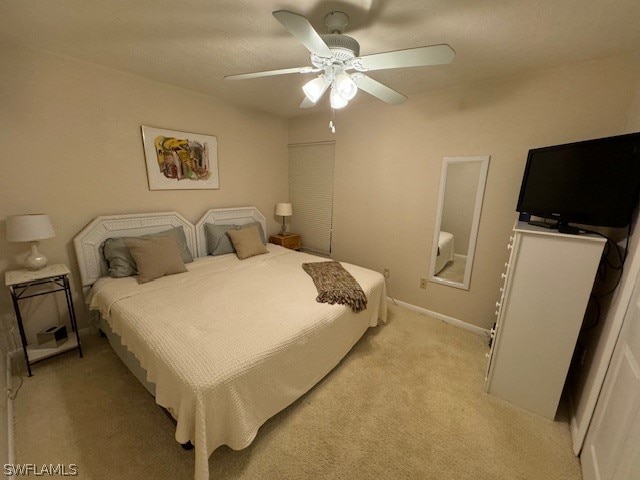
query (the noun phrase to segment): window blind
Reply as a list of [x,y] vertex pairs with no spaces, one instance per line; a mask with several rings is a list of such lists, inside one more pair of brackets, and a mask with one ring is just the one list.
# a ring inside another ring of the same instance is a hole
[[293,206],[293,214],[290,220],[290,230],[301,235],[302,248],[309,251],[329,255],[331,251],[331,240],[333,201],[333,191],[335,142],[289,145],[289,199]]

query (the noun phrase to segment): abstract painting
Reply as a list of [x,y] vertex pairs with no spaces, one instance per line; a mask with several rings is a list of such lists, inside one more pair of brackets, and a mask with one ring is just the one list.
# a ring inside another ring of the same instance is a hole
[[219,180],[217,154],[217,137],[208,135],[189,133],[151,127],[141,126],[149,186],[149,190],[202,189],[219,189]]

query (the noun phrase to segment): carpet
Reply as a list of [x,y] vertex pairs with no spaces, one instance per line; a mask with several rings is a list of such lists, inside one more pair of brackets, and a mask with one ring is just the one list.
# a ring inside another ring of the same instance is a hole
[[437,275],[437,277],[457,283],[464,283],[464,275],[466,267],[466,256],[457,256],[454,260],[446,265]]
[[[389,323],[369,330],[342,362],[310,392],[264,424],[251,446],[239,452],[221,446],[210,458],[211,479],[369,479],[580,480],[580,464],[572,452],[568,425],[564,422],[551,422],[483,393],[486,345],[485,338],[394,305],[389,305]],[[33,378],[26,378],[15,402],[16,463],[77,464],[79,479],[191,479],[193,475],[193,451],[185,451],[173,440],[174,425],[121,362],[103,337],[92,336],[85,339],[83,360],[71,353],[35,365]]]

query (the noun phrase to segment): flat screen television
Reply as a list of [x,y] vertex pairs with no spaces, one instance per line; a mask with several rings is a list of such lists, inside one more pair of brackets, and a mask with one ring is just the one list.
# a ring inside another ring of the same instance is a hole
[[557,220],[561,226],[570,223],[612,227],[624,227],[629,224],[640,194],[640,133],[630,134],[530,150],[528,156],[516,210],[540,217]]

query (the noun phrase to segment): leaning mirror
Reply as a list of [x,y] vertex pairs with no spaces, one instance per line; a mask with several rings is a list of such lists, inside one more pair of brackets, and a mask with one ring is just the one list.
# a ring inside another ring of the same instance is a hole
[[443,163],[429,275],[430,281],[462,289],[469,290],[474,253],[490,156],[467,156],[465,157],[444,157]]

